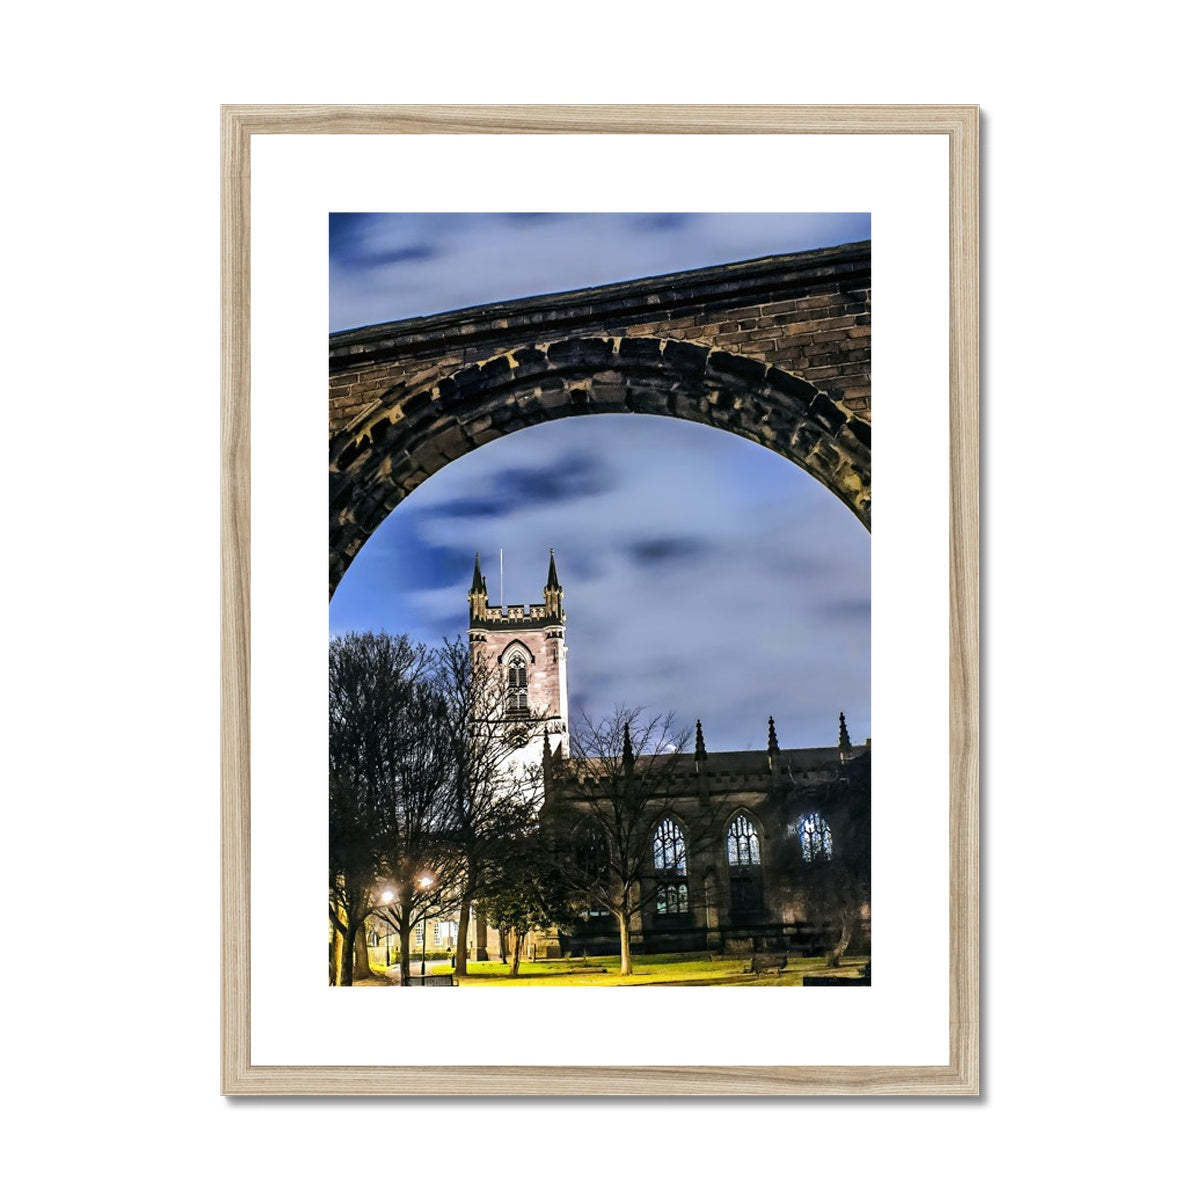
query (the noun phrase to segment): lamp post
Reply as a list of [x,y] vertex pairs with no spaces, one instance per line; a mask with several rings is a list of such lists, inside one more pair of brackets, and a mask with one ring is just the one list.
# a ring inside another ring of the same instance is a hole
[[[391,968],[390,947],[390,939],[392,935],[391,923],[387,924],[384,941],[385,945],[385,970]],[[381,896],[382,903],[389,906],[395,899],[395,893],[389,889],[383,892]]]
[[[423,979],[426,972],[427,929],[428,908],[426,903],[422,916],[422,946],[421,975]],[[418,885],[425,893],[433,885],[433,878],[426,873],[418,879]]]

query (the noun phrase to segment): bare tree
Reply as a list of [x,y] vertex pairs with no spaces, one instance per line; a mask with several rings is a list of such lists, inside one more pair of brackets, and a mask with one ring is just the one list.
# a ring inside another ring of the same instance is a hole
[[380,634],[348,634],[330,645],[330,915],[339,936],[331,980],[349,985],[356,971],[368,973],[362,929],[370,914],[399,934],[401,983],[409,982],[412,932],[428,918],[457,909],[460,918],[455,970],[466,973],[466,944],[471,906],[485,870],[507,843],[533,829],[541,799],[540,773],[512,766],[512,754],[528,744],[541,721],[537,712],[511,712],[499,673],[489,672],[462,641],[445,643],[436,653],[403,637]]
[[401,984],[407,984],[411,976],[410,953],[412,930],[430,916],[457,901],[463,886],[464,858],[454,786],[454,753],[447,734],[447,704],[439,685],[435,661],[429,656],[422,662],[426,669],[412,684],[405,703],[394,715],[387,842],[383,859],[386,888],[394,898],[376,913],[399,934]]
[[[655,901],[655,880],[661,864],[656,866],[654,836],[660,821],[671,812],[678,797],[687,793],[689,778],[680,759],[688,739],[669,715],[648,715],[643,709],[619,707],[598,722],[581,713],[573,725],[570,760],[557,757],[549,766],[545,823],[560,847],[558,859],[567,884],[588,911],[604,911],[615,917],[619,931],[622,976],[632,974],[630,934],[634,916]],[[703,831],[694,830],[693,839],[703,836]]]
[[514,838],[520,838],[534,827],[542,798],[541,774],[518,765],[512,756],[530,744],[541,724],[541,714],[525,709],[514,711],[509,703],[508,690],[498,667],[490,666],[461,639],[445,642],[436,655],[436,681],[444,706],[444,734],[450,756],[453,819],[462,860],[462,881],[454,973],[467,975],[467,939],[472,906],[489,865],[508,851]]
[[329,861],[330,919],[336,931],[338,951],[331,981],[345,987],[353,983],[355,943],[368,915],[380,903],[381,881],[387,875],[395,841],[401,731],[426,664],[423,649],[404,637],[356,632],[332,640],[329,649]]

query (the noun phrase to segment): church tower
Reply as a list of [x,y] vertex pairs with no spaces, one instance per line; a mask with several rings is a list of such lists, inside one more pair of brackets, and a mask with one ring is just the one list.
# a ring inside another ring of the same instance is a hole
[[489,606],[486,582],[477,553],[469,599],[469,642],[488,672],[497,672],[505,690],[505,709],[515,722],[536,718],[529,743],[513,754],[514,764],[540,764],[547,739],[552,754],[561,746],[563,756],[569,755],[565,630],[563,591],[559,583],[554,555],[551,549],[542,605]]

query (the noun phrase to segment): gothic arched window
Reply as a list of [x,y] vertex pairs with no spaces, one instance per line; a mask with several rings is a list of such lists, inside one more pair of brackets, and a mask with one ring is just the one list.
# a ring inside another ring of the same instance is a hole
[[727,853],[729,865],[737,867],[761,866],[759,842],[757,833],[749,818],[741,813],[729,825],[727,836]]
[[833,847],[832,834],[828,825],[819,813],[813,812],[801,818],[796,827],[797,833],[800,839],[802,856],[805,862],[820,860],[831,860],[833,856]]
[[507,675],[507,693],[506,708],[509,713],[523,713],[528,711],[528,678],[526,662],[523,656],[518,652],[509,659]]
[[658,877],[656,896],[656,912],[661,915],[672,915],[685,914],[689,911],[686,842],[682,831],[675,821],[668,817],[660,821],[654,832],[652,845],[654,869]]
[[686,875],[687,868],[685,839],[678,825],[670,818],[664,818],[656,828],[653,844],[653,854],[655,870],[661,874],[673,874]]
[[763,893],[760,846],[757,830],[748,816],[743,813],[734,817],[727,828],[727,857],[730,875],[730,908],[732,913],[755,913],[761,911]]

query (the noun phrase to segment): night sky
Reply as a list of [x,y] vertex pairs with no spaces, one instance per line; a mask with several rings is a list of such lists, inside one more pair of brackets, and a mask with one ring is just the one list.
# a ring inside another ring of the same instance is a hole
[[[494,441],[442,469],[401,503],[357,556],[330,603],[331,633],[383,628],[428,641],[464,634],[474,553],[480,552],[492,604],[500,601],[499,549],[504,548],[504,602],[541,603],[550,546],[554,547],[566,610],[571,711],[602,715],[621,703],[674,714],[688,727],[700,716],[709,750],[765,748],[767,717],[774,715],[782,746],[835,745],[838,711],[844,711],[855,743],[870,735],[870,539],[854,515],[810,476],[773,452],[723,431],[664,417],[613,415],[555,420]],[[330,229],[330,325],[337,330],[510,299],[870,238],[867,214],[332,214]]]

